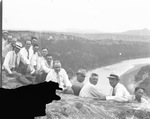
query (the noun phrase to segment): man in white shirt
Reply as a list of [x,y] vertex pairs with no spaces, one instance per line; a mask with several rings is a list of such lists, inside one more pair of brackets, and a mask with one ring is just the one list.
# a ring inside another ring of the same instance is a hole
[[19,68],[20,60],[20,55],[18,54],[21,48],[21,46],[16,43],[15,47],[14,45],[14,49],[13,51],[9,51],[6,56],[3,64],[3,67],[6,72],[5,75],[9,77],[14,77],[19,81],[24,84],[30,84],[33,82],[28,81],[24,76],[23,77],[21,73],[19,73],[20,66]]
[[73,92],[74,90],[74,95],[79,96],[80,91],[84,85],[83,83],[85,79],[86,75],[86,70],[84,69],[79,69],[77,73],[76,74],[77,76],[75,80],[71,80],[72,86]]
[[36,76],[38,73],[39,65],[37,64],[41,63],[39,61],[40,56],[39,51],[39,45],[38,44],[34,44],[33,47],[33,54],[31,60],[31,66],[32,70],[31,74]]
[[8,35],[9,35],[7,31],[3,31],[2,44],[2,51],[4,49],[7,44]]
[[17,42],[17,39],[16,38],[12,38],[12,36],[8,36],[8,40],[7,41],[8,43],[5,47],[2,52],[2,55],[5,59],[6,54],[10,51],[12,51],[14,47],[16,42]]
[[[43,60],[42,59],[40,63],[41,63],[41,66],[39,71],[39,76],[36,79],[38,82],[44,82],[48,73],[52,70],[53,67],[53,58],[51,54],[47,54],[46,57]],[[46,58],[46,59],[45,59]]]
[[89,82],[88,83],[84,85],[79,94],[80,97],[88,97],[92,98],[104,96],[104,94],[103,94],[98,90],[100,89],[97,89],[95,85],[98,83],[98,78],[99,78],[98,74],[94,73],[92,73],[90,79],[89,77]]
[[144,88],[140,87],[136,87],[134,93],[134,95],[131,95],[129,98],[128,102],[132,102],[143,103],[149,103],[148,100],[147,100],[144,98],[143,97],[145,90]]
[[31,47],[31,41],[30,40],[26,40],[25,43],[25,47],[22,48],[19,53],[20,55],[21,61],[20,66],[20,70],[22,74],[26,75],[28,72],[30,74],[32,70],[31,69],[31,64],[30,66],[31,62],[31,59],[33,55],[33,49],[29,47]]
[[120,80],[118,76],[115,74],[110,74],[110,76],[108,77],[110,85],[112,86],[112,89],[110,91],[110,95],[108,96],[104,96],[99,99],[106,100],[110,100],[117,101],[121,102],[128,101],[128,97],[131,95],[129,93],[123,84],[119,83],[119,79]]
[[64,89],[63,90],[62,92],[66,94],[73,94],[73,90],[71,89],[72,85],[68,78],[68,76],[65,70],[66,69],[61,68],[61,65],[60,60],[59,62],[58,60],[54,62],[54,69],[51,70],[48,74],[46,78],[46,80],[47,82],[52,81],[58,83],[60,88]]

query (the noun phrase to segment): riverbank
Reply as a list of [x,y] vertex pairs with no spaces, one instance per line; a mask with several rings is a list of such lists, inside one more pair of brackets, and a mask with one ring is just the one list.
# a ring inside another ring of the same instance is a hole
[[[99,74],[99,80],[97,85],[95,85],[107,95],[109,94],[109,90],[111,89],[111,86],[110,86],[108,78],[107,77],[111,74],[109,73],[114,73],[120,76],[120,77],[124,74],[130,70],[133,70],[141,66],[145,65],[150,64],[150,58],[140,58],[142,59],[137,59],[127,60],[111,65],[95,69],[87,72],[87,76],[84,82],[85,83],[87,83],[90,75],[93,71],[94,72],[98,74]],[[123,84],[126,83],[124,84],[129,84],[129,82],[128,78],[122,78],[124,77],[120,78],[123,80]]]

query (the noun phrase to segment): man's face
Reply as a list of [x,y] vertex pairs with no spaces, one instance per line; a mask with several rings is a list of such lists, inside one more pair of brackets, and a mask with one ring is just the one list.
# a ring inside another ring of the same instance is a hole
[[141,99],[142,95],[143,97],[144,91],[143,89],[139,89],[135,92],[135,96],[137,99]]
[[85,78],[85,76],[79,73],[77,75],[77,79],[80,83],[84,82]]
[[54,69],[56,73],[59,73],[61,68],[61,65],[59,63],[55,63],[57,64],[54,64]]
[[53,60],[52,56],[47,56],[46,58],[47,62],[51,62]]
[[109,82],[112,87],[115,87],[118,82],[118,79],[113,78],[109,78]]
[[37,44],[37,39],[32,39],[32,45]]
[[36,53],[37,52],[39,51],[39,46],[34,46],[33,49]]
[[11,43],[13,47],[14,45],[15,47],[15,45],[17,41],[17,39],[12,39]]
[[9,37],[8,36],[5,32],[5,34],[3,34],[4,41],[5,40]]
[[44,57],[48,54],[48,50],[47,49],[43,49],[42,52],[42,56]]
[[19,48],[15,48],[16,55],[18,52],[19,54],[20,49]]
[[96,76],[91,76],[90,79],[90,83],[94,85],[96,85],[98,81],[98,78],[100,77]]
[[8,43],[12,42],[12,38],[8,37]]
[[26,41],[25,47],[27,48],[25,49],[29,49],[31,46],[31,41]]

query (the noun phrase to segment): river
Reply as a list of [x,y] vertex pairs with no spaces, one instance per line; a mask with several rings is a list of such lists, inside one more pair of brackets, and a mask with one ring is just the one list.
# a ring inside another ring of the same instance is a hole
[[119,76],[120,76],[129,70],[133,68],[137,65],[146,64],[150,64],[150,58],[142,58],[140,59],[126,60],[115,64],[99,68],[92,70],[87,72],[87,76],[85,81],[84,82],[84,83],[88,82],[88,81],[90,74],[94,72],[99,74],[99,80],[97,85],[95,85],[107,95],[109,94],[109,91],[111,87],[109,84],[109,81],[107,77],[108,77],[110,73],[114,73],[118,75]]

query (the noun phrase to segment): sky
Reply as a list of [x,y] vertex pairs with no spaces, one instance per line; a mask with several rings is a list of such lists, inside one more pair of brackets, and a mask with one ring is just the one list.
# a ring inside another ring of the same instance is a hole
[[147,28],[150,29],[150,0],[2,0],[3,4],[3,30],[25,30],[48,31],[52,31],[73,32],[71,31],[77,32],[81,32],[79,31],[86,32],[122,32],[128,30],[135,30]]

